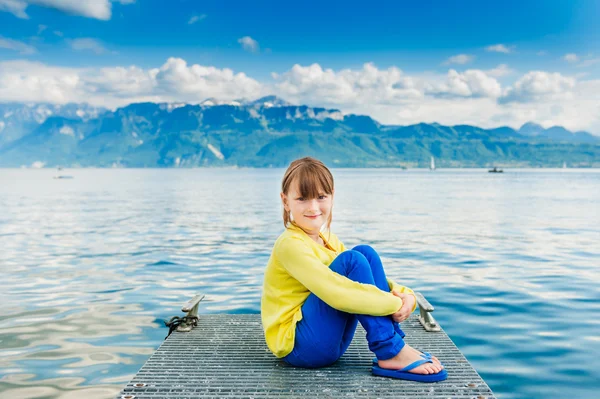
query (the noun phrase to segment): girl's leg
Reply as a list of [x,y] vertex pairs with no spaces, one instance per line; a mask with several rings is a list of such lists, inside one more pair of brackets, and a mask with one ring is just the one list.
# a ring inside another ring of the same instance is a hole
[[[370,350],[374,352],[379,359],[388,359],[394,357],[404,346],[404,342],[399,334],[395,330],[393,321],[387,316],[352,315],[333,308],[311,293],[302,307],[303,319],[296,325],[296,336],[294,350],[284,360],[294,365],[304,367],[320,367],[335,362],[344,352],[352,339],[357,319],[367,332],[367,338]],[[375,285],[375,281],[371,267],[365,256],[357,251],[345,251],[336,258],[330,266],[333,271],[343,275],[354,281]]]
[[[357,251],[363,254],[368,261],[371,267],[375,282],[378,288],[382,289],[384,291],[389,292],[389,288],[384,270],[381,259],[377,253],[373,248],[368,245],[360,245],[353,248],[352,251]],[[405,337],[405,333],[401,330],[400,325],[392,320],[395,329],[398,334],[403,338]],[[437,357],[433,356],[434,360],[439,363]]]
[[[375,284],[377,287],[386,292],[390,292],[390,291],[385,273],[382,262],[378,254],[371,246],[367,245],[358,245],[351,250],[359,252],[363,254],[369,263],[374,278]],[[401,329],[398,323],[391,321],[394,323],[394,327],[397,333],[403,338],[405,337],[405,333]]]

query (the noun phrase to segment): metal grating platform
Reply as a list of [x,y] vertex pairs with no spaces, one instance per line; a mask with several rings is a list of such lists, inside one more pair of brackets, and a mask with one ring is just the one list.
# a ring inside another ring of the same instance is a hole
[[248,398],[283,398],[310,397],[333,398],[363,397],[376,398],[449,398],[490,399],[495,398],[490,389],[444,332],[426,332],[413,314],[401,327],[406,333],[406,342],[419,349],[436,355],[445,366],[450,377],[444,382],[424,384],[374,376],[369,372],[373,354],[368,350],[364,330],[359,326],[353,342],[344,356],[332,366],[319,369],[304,369],[292,367],[272,356],[265,344],[259,315],[200,315],[198,326],[190,332],[184,333],[174,332],[149,359],[134,378],[120,393],[119,398],[220,398],[225,397]]

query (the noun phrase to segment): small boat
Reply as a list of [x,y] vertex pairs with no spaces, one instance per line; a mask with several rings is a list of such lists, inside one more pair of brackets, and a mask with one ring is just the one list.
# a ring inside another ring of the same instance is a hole
[[563,162],[563,164],[562,168],[565,169],[567,168],[567,166],[566,162]]
[[503,173],[503,170],[496,167],[495,167],[492,169],[488,170],[489,173]]
[[[72,179],[75,177],[68,175],[57,175],[52,178],[56,179]],[[62,167],[58,167],[57,169],[59,172],[62,171],[63,168]]]
[[433,155],[431,158],[430,165],[430,170],[434,171],[436,169]]

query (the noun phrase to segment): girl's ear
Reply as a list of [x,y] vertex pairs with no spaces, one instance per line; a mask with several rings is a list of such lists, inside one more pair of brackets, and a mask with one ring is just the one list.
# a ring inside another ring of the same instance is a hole
[[282,202],[283,205],[285,210],[289,212],[289,209],[287,203],[287,196],[282,192],[281,191],[280,195]]

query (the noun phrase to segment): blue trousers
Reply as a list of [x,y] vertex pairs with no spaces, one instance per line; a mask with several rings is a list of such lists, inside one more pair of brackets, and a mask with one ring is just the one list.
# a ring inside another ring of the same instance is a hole
[[[404,334],[397,323],[389,316],[356,315],[343,312],[333,308],[311,293],[301,308],[303,317],[296,325],[294,350],[282,359],[293,366],[311,368],[327,366],[335,362],[345,353],[353,338],[359,321],[367,333],[366,338],[370,349],[379,359],[383,360],[391,358],[398,354],[405,344],[403,340]],[[357,282],[375,285],[382,290],[389,292],[389,288],[380,257],[374,249],[367,245],[360,245],[337,256],[329,267],[333,271]]]

